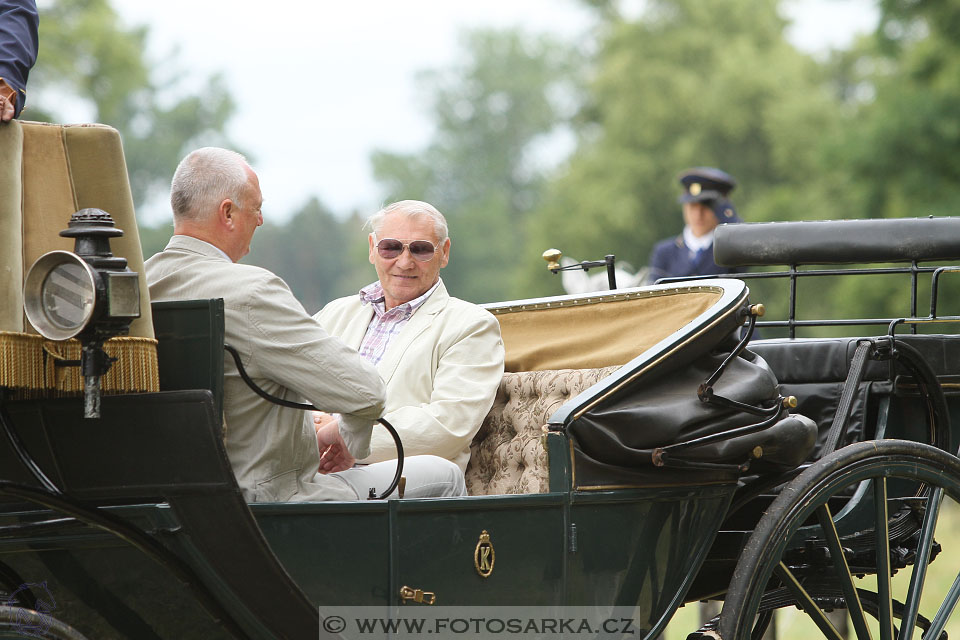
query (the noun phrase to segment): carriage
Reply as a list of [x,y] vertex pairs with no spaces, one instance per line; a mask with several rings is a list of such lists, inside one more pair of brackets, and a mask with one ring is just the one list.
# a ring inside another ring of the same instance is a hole
[[[857,638],[942,638],[960,597],[960,571],[940,523],[960,502],[960,460],[956,457],[960,336],[916,329],[951,327],[958,317],[938,314],[938,292],[954,268],[920,264],[960,259],[960,218],[722,226],[717,232],[717,255],[733,264],[787,264],[788,270],[486,305],[501,323],[507,369],[494,404],[472,445],[465,498],[347,502],[246,504],[222,448],[223,312],[221,300],[149,303],[141,275],[142,261],[119,139],[111,128],[17,124],[0,130],[0,145],[12,145],[23,160],[11,182],[23,192],[1,212],[5,229],[22,228],[22,238],[8,242],[8,271],[14,274],[0,333],[0,637],[83,638],[230,638],[421,637],[397,627],[377,633],[350,625],[359,609],[389,618],[447,619],[435,637],[506,635],[505,629],[451,626],[450,620],[506,612],[512,618],[599,611],[622,626],[590,628],[588,637],[659,637],[680,606],[705,599],[723,602],[720,616],[691,631],[691,638],[759,638],[778,609],[797,607],[823,637],[840,638],[834,611],[846,612]],[[893,263],[870,271],[908,275],[912,313],[900,318],[797,319],[797,281],[863,269],[801,269],[804,264]],[[103,288],[107,330],[83,342],[38,336],[55,295],[46,293],[46,277],[23,278],[29,264],[52,249],[59,253],[53,263],[115,283]],[[786,320],[762,320],[764,307],[749,298],[751,278],[784,277],[789,293]],[[952,584],[939,590],[927,580],[931,568],[945,565]],[[540,627],[542,637],[578,637],[584,629]],[[919,290],[930,292],[930,314],[917,314]],[[72,222],[70,238],[57,235],[77,209],[89,211]],[[828,328],[829,337],[796,337],[810,327]],[[784,328],[786,338],[754,337],[758,324],[765,333]],[[106,260],[105,240],[126,265]],[[111,212],[111,220],[89,213],[90,207]]]

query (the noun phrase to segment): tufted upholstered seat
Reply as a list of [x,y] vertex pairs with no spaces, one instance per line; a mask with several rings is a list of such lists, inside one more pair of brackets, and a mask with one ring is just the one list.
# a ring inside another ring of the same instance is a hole
[[601,368],[553,370],[505,373],[500,385],[493,405],[471,445],[471,456],[466,472],[466,484],[470,495],[541,493],[548,491],[548,471],[547,454],[541,443],[542,427],[547,424],[548,419],[561,405],[618,369],[619,365]]

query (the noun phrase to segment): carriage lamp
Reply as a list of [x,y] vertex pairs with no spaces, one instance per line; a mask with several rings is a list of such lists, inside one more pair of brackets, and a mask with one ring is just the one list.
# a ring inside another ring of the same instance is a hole
[[127,259],[111,254],[109,238],[123,236],[123,231],[115,227],[112,217],[105,211],[89,208],[78,211],[71,216],[68,228],[60,232],[61,236],[75,238],[74,251],[52,251],[38,258],[29,269],[24,286],[24,305],[26,316],[35,329],[46,339],[61,341],[76,337],[81,342],[81,360],[58,363],[69,366],[80,366],[84,381],[84,416],[90,418],[100,417],[100,381],[114,361],[103,348],[105,341],[112,337],[128,333],[130,323],[140,316],[140,298],[138,274],[127,269]]

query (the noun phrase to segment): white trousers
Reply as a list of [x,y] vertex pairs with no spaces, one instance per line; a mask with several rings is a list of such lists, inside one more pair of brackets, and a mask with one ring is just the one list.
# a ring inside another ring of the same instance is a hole
[[[464,475],[458,465],[446,459],[430,455],[421,455],[405,458],[402,475],[406,478],[404,498],[455,497],[466,495]],[[396,461],[392,460],[365,465],[357,465],[344,471],[328,474],[340,479],[353,489],[360,500],[366,500],[372,487],[378,496],[389,486],[396,473]],[[394,499],[399,497],[396,490],[387,498]]]

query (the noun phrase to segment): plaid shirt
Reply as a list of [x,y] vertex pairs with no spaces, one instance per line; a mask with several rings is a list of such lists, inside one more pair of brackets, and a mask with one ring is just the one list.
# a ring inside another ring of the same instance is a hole
[[403,328],[415,312],[435,290],[439,284],[439,280],[427,291],[417,298],[393,308],[388,311],[385,307],[384,291],[379,281],[374,282],[360,290],[359,294],[363,305],[371,304],[375,314],[368,327],[360,346],[359,353],[363,358],[375,365],[381,361],[391,341]]

